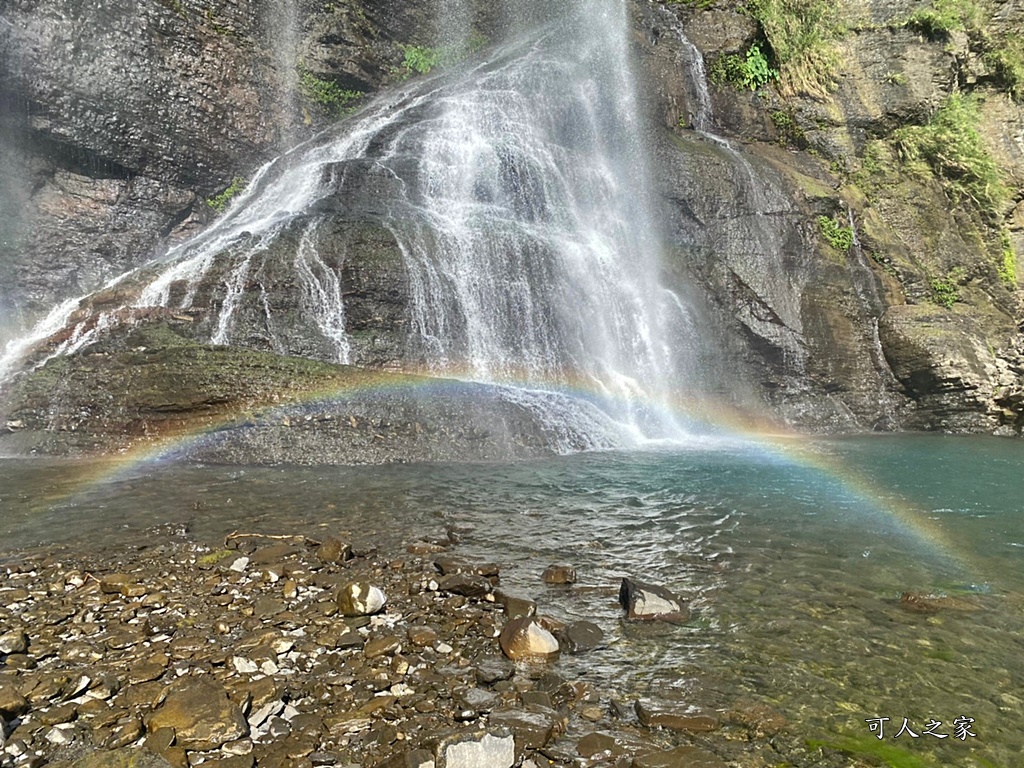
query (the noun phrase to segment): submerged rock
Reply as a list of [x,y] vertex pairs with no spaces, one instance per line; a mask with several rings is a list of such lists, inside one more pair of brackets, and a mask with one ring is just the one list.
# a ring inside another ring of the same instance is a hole
[[626,618],[630,620],[655,620],[671,622],[685,622],[689,617],[689,611],[683,604],[682,599],[666,588],[638,581],[628,578],[623,578],[620,589],[619,598],[620,603],[627,612]]
[[569,584],[575,583],[577,577],[575,568],[567,565],[553,565],[547,567],[542,574],[542,578],[545,583],[554,585]]

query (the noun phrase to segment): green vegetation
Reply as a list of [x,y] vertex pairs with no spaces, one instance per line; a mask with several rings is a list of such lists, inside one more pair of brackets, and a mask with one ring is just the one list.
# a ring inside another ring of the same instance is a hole
[[933,302],[948,309],[961,300],[960,287],[966,278],[966,272],[963,267],[956,267],[943,278],[936,278],[929,281],[932,294],[931,298]]
[[745,9],[760,25],[771,52],[783,90],[823,98],[834,87],[836,71],[841,63],[834,43],[845,34],[846,29],[839,17],[839,4],[831,0],[747,0]]
[[836,222],[834,218],[826,216],[819,216],[817,220],[818,225],[823,237],[830,246],[839,251],[845,253],[854,245],[854,232],[852,227],[844,226]]
[[872,735],[838,735],[828,739],[807,741],[808,746],[812,748],[826,748],[843,752],[853,757],[863,759],[874,765],[882,765],[891,768],[938,768],[937,764],[931,759],[904,747],[896,745],[889,740],[880,740]]
[[403,66],[407,74],[426,74],[441,64],[446,57],[445,49],[408,45],[401,46],[404,53]]
[[710,74],[712,81],[718,84],[728,83],[740,88],[755,91],[778,79],[779,73],[769,65],[769,60],[758,43],[753,43],[744,56],[737,54],[727,54],[719,57],[712,66]]
[[1018,102],[1024,102],[1024,36],[1018,35],[1009,35],[994,42],[991,49],[983,55],[984,62],[992,69],[996,84]]
[[916,10],[905,20],[904,25],[917,30],[932,39],[946,39],[954,31],[977,27],[980,20],[980,8],[974,0],[934,0],[929,7]]
[[244,178],[236,177],[227,188],[217,195],[205,199],[205,201],[208,206],[218,213],[222,213],[227,207],[230,201],[236,196],[245,188],[246,182]]
[[1017,257],[1010,238],[1009,233],[1004,226],[1000,233],[1000,250],[1001,248],[1000,260],[997,266],[997,270],[1001,280],[1011,287],[1016,287],[1017,281]]
[[488,41],[485,35],[473,34],[463,43],[456,45],[437,47],[433,47],[410,45],[399,45],[404,55],[402,66],[404,76],[408,77],[414,74],[427,74],[437,68],[451,65],[459,62],[486,45]]
[[355,104],[365,95],[359,91],[342,89],[336,82],[318,77],[300,65],[299,70],[299,87],[304,97],[319,106],[331,116],[335,117],[355,111]]
[[806,148],[808,143],[804,130],[798,123],[792,111],[784,110],[775,110],[770,113],[770,117],[778,132],[780,142],[786,145],[802,149]]
[[1009,200],[1009,191],[994,160],[984,145],[977,128],[980,117],[980,107],[976,97],[951,94],[927,124],[920,126],[906,126],[894,132],[893,137],[899,157],[913,169],[923,164],[938,176],[955,201],[965,196],[974,201],[985,215],[992,219],[1000,218],[1002,209]]

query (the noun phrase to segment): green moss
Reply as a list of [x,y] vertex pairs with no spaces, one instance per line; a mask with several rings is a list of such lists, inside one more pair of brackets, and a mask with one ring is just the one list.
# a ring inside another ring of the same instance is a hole
[[894,768],[940,768],[932,759],[886,740],[880,740],[872,735],[836,735],[826,739],[807,741],[809,747],[830,749],[842,752],[856,758]]
[[465,42],[455,45],[439,47],[432,47],[412,45],[400,45],[403,55],[402,70],[405,77],[417,74],[421,75],[427,74],[435,69],[454,64],[463,60],[468,56],[486,46],[488,40],[486,36],[478,34],[473,34]]
[[225,549],[213,551],[196,559],[196,564],[201,567],[214,565],[220,561],[234,554],[237,554],[237,551]]
[[1001,250],[999,263],[996,267],[1001,280],[1011,287],[1015,288],[1017,284],[1017,257],[1011,241],[1009,233],[1004,227],[1000,233],[1000,246]]
[[303,96],[320,107],[331,116],[335,117],[350,113],[355,110],[357,102],[366,94],[359,91],[342,89],[336,82],[316,76],[300,65],[299,70],[299,85]]
[[759,44],[755,42],[748,49],[744,55],[728,54],[718,57],[712,65],[710,75],[712,81],[719,85],[728,83],[738,88],[755,91],[778,79],[778,71],[771,67],[768,59]]
[[212,197],[206,198],[205,203],[218,213],[222,213],[227,207],[231,200],[241,192],[245,188],[246,182],[244,178],[236,177],[227,188],[220,193]]
[[997,86],[1008,93],[1013,99],[1019,102],[1024,102],[1024,36],[1018,35],[1008,35],[994,41],[991,48],[983,56],[984,61],[992,70],[994,79]]
[[961,267],[956,267],[943,278],[935,278],[930,281],[931,299],[934,303],[948,309],[961,300],[960,287],[966,278],[966,271]]
[[932,39],[947,39],[952,32],[977,27],[980,22],[980,7],[972,0],[933,0],[930,6],[916,10],[904,20],[903,25],[919,31]]
[[847,31],[839,16],[839,4],[829,0],[748,0],[744,8],[759,24],[770,48],[773,62],[778,70],[784,89],[821,98],[833,89],[840,60],[835,44]]
[[827,216],[819,216],[817,220],[822,236],[831,247],[841,252],[846,252],[853,246],[854,240],[854,233],[851,227],[841,225],[832,218]]
[[1002,210],[1009,199],[1009,192],[997,165],[984,145],[977,127],[980,120],[980,109],[977,97],[951,94],[927,124],[920,126],[905,126],[891,134],[900,157],[908,166],[924,163],[941,179],[955,201],[967,196],[991,219],[1000,218]]

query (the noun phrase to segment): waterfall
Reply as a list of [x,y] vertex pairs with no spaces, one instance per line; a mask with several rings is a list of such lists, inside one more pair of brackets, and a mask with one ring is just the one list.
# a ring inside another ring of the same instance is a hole
[[[219,312],[212,335],[213,343],[244,344],[233,332],[238,308],[276,241],[293,231],[301,232],[292,261],[309,324],[330,343],[335,361],[348,362],[350,351],[340,279],[316,253],[323,212],[366,192],[353,186],[357,179],[381,196],[362,206],[398,240],[411,291],[410,367],[424,367],[434,373],[506,386],[510,398],[540,413],[574,447],[610,447],[648,438],[682,437],[683,431],[666,406],[684,387],[685,362],[671,351],[687,348],[696,333],[689,310],[659,283],[661,244],[652,204],[642,126],[630,56],[625,2],[575,0],[552,22],[550,6],[540,10],[533,30],[453,67],[395,88],[340,125],[266,164],[217,224],[127,280],[137,284],[134,307],[189,308],[213,274],[218,279]],[[466,3],[444,0],[463,35],[470,30]],[[511,4],[518,18],[530,16],[534,3],[524,0]],[[273,309],[265,291],[260,300],[271,329]],[[565,390],[585,391],[584,398],[568,397]]]

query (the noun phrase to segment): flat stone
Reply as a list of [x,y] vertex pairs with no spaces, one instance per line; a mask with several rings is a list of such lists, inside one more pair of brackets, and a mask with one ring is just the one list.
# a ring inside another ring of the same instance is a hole
[[229,700],[223,687],[205,679],[187,678],[176,682],[163,703],[149,719],[147,725],[150,733],[164,727],[174,728],[177,746],[190,750],[204,751],[214,749],[229,741],[233,741],[248,735],[249,727],[238,706]]
[[378,613],[383,609],[387,598],[381,589],[365,582],[350,582],[339,589],[336,597],[336,601],[339,611],[345,616],[366,616]]
[[381,656],[393,654],[401,648],[401,642],[397,637],[391,636],[385,636],[372,639],[363,646],[363,653],[367,659],[373,659]]
[[654,585],[623,577],[620,589],[619,598],[621,604],[627,611],[627,620],[657,620],[671,622],[685,622],[689,617],[689,612],[679,597],[667,589],[658,585]]
[[121,589],[123,585],[134,583],[134,579],[129,575],[122,573],[113,573],[100,577],[100,590],[105,594],[121,594]]
[[477,663],[475,676],[478,683],[485,685],[492,685],[498,682],[511,678],[515,670],[514,664],[502,657],[490,657],[481,660]]
[[441,556],[434,559],[435,566],[442,575],[460,573],[488,577],[497,577],[500,572],[500,566],[493,563],[470,563],[451,556]]
[[545,660],[553,658],[559,654],[559,643],[552,634],[541,626],[532,616],[510,620],[503,629],[499,637],[499,644],[506,656],[515,661],[522,660]]
[[490,582],[484,577],[458,572],[442,576],[438,581],[439,589],[447,593],[471,597],[482,597],[490,593],[492,589]]
[[424,626],[410,626],[407,631],[407,636],[411,644],[417,647],[424,647],[431,646],[438,640],[438,635],[436,631],[430,627]]
[[506,616],[511,619],[535,616],[537,607],[535,601],[499,590],[495,594],[495,601],[504,608]]
[[560,634],[561,644],[571,653],[580,653],[598,648],[603,644],[604,634],[598,625],[588,621],[579,621],[569,624]]
[[578,741],[576,745],[576,750],[579,755],[585,758],[590,758],[596,755],[616,756],[617,743],[613,736],[599,732],[593,732],[585,736]]
[[500,702],[500,698],[496,693],[479,688],[467,688],[457,692],[455,698],[459,707],[465,710],[471,710],[477,713],[484,713],[489,712]]
[[554,735],[558,716],[553,710],[547,712],[531,711],[516,709],[504,709],[491,712],[487,721],[491,727],[504,728],[511,732],[515,738],[515,744],[518,748],[539,749],[545,746]]
[[671,750],[650,753],[634,758],[631,768],[727,768],[727,764],[715,755],[699,748],[690,746],[682,746]]
[[556,565],[552,564],[546,568],[542,574],[542,579],[545,583],[553,585],[562,585],[575,583],[577,578],[575,568],[567,565]]
[[448,768],[511,768],[516,760],[514,739],[512,735],[499,736],[487,733],[480,735],[469,735],[457,737],[455,741],[450,740],[439,747],[438,752],[440,765]]
[[716,730],[719,726],[719,721],[717,717],[700,714],[694,714],[680,715],[658,711],[637,700],[634,707],[641,725],[650,728],[660,727],[670,730],[690,732],[705,732]]

